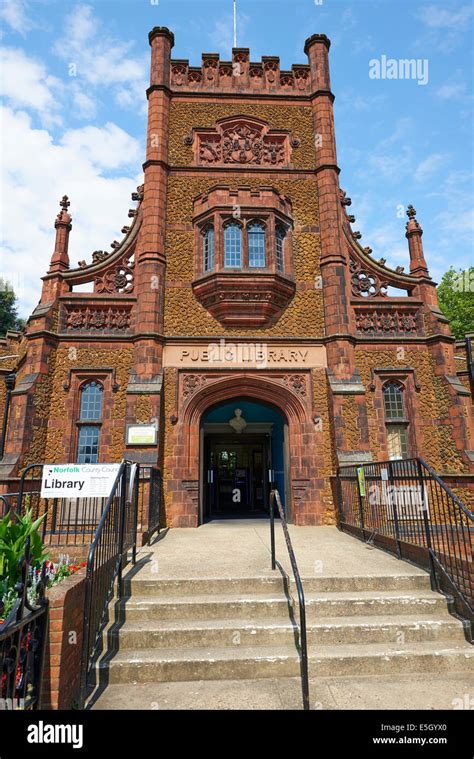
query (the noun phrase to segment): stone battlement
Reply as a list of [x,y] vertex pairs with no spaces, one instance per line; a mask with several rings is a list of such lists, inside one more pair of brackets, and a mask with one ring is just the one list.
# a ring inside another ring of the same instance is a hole
[[232,61],[221,61],[217,53],[203,53],[201,67],[190,66],[187,59],[171,59],[170,87],[175,90],[191,90],[242,92],[266,92],[282,94],[309,94],[311,90],[310,66],[306,64],[293,64],[290,71],[281,71],[279,56],[263,56],[260,62],[251,62],[249,48],[233,48],[232,53]]

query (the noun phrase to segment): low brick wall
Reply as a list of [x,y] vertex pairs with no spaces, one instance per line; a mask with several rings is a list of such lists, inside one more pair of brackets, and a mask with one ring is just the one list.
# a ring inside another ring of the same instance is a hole
[[49,612],[48,637],[45,656],[42,697],[42,709],[71,709],[79,697],[81,654],[82,650],[83,616],[85,597],[85,568],[81,570],[47,591],[49,602]]

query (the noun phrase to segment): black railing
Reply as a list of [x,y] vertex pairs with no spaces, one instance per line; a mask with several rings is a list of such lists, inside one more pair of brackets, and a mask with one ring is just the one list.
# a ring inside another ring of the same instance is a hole
[[162,484],[161,471],[153,466],[140,466],[139,496],[138,513],[138,524],[143,537],[143,541],[149,544],[154,533],[160,531],[161,519],[162,511],[161,507],[162,499]]
[[338,526],[342,529],[356,534],[366,540],[396,553],[399,558],[407,559],[430,570],[432,589],[445,591],[453,595],[457,612],[472,623],[474,610],[474,574],[473,569],[474,515],[421,458],[372,463],[339,468],[337,477],[338,491]]
[[275,489],[270,492],[270,512],[271,562],[272,570],[276,569],[277,563],[276,558],[274,506],[276,502],[292,569],[299,600],[300,626],[299,630],[301,661],[301,672],[303,703],[304,710],[310,710],[309,691],[308,656],[307,644],[306,615],[305,598],[302,583],[290,537],[280,497],[278,490]]
[[4,517],[17,503],[18,493],[10,494],[12,493],[8,493],[0,495],[0,519]]
[[[41,536],[44,543],[50,545],[87,545],[91,543],[107,502],[107,497],[53,498],[46,498],[41,495],[41,486],[44,464],[32,464],[25,469],[21,476],[14,510],[19,514],[24,514],[27,508],[32,510],[33,520],[44,514],[45,516],[41,526]],[[13,497],[8,494],[7,498],[11,501]]]
[[132,552],[132,564],[136,561],[139,466],[128,462],[122,462],[119,471],[90,548],[87,561],[81,672],[81,686],[80,703],[84,707],[87,697],[90,676],[101,652],[103,633],[107,623],[109,604],[117,589],[118,600],[123,596],[122,572],[129,550]]
[[36,598],[34,606],[28,599],[28,589],[31,585],[30,570],[30,537],[26,541],[25,553],[18,563],[20,579],[16,586],[17,596],[13,607],[7,617],[0,625],[0,657],[1,669],[0,698],[4,709],[39,709],[41,705],[42,678],[47,634],[48,602],[44,594],[46,584],[45,567],[44,563],[39,581],[36,585]]

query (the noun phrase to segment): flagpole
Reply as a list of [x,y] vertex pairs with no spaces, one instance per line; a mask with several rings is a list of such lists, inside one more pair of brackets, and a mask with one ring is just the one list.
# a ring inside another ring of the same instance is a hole
[[237,45],[237,17],[236,0],[234,0],[234,46],[236,49]]

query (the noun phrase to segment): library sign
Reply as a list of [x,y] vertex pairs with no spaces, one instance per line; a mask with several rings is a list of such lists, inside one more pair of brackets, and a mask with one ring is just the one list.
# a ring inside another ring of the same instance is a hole
[[110,495],[121,464],[64,464],[62,465],[44,465],[41,489],[41,498],[53,498],[106,497]]

